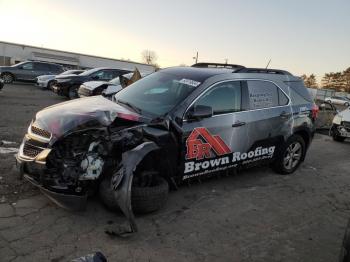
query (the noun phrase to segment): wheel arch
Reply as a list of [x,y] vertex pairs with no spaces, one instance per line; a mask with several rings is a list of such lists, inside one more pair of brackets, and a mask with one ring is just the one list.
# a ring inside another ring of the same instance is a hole
[[8,74],[12,76],[14,81],[15,79],[16,81],[16,77],[12,72],[6,71],[2,72],[1,75],[2,77],[4,74]]

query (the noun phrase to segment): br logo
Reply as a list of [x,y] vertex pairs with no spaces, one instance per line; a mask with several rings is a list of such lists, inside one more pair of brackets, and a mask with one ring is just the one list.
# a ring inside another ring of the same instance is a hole
[[215,156],[220,156],[231,153],[230,149],[221,138],[220,136],[216,135],[212,135],[207,129],[203,127],[199,127],[194,129],[189,136],[186,141],[187,152],[186,157],[187,160],[192,159],[201,160],[205,158],[212,158],[212,151],[217,155]]

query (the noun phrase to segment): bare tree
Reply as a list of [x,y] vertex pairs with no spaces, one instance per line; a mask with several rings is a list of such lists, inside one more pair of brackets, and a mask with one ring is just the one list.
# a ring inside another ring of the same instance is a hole
[[142,59],[144,63],[152,65],[156,65],[156,61],[158,57],[157,56],[156,52],[151,50],[144,50],[143,52],[142,50],[141,56],[142,54]]

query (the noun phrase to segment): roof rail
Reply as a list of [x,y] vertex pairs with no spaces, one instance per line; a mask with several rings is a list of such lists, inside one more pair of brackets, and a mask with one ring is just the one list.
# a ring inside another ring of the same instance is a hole
[[257,68],[241,68],[234,72],[237,73],[261,73],[270,74],[287,75],[293,75],[289,72],[284,70],[275,69]]
[[204,63],[197,63],[191,66],[191,67],[204,68],[223,68],[234,69],[238,69],[245,68],[244,66],[235,64],[217,63],[208,63],[202,62]]

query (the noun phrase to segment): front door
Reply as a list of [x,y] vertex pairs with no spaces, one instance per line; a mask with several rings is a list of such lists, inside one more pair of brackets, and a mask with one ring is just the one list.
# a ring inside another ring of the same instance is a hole
[[[234,139],[235,135],[234,133],[236,129],[233,125],[235,118],[235,112],[241,111],[242,93],[242,85],[240,81],[225,81],[212,86],[192,104],[185,115],[185,119],[183,125],[182,147],[183,171],[183,179],[186,179],[207,174],[221,169],[225,169],[231,166],[231,158],[232,152],[235,148]],[[213,112],[213,116],[195,120],[193,119],[188,119],[187,114],[197,106],[208,106],[212,108]]]
[[285,134],[289,132],[289,124],[292,120],[291,108],[288,97],[274,84],[269,81],[227,81],[214,85],[193,103],[188,112],[198,104],[213,107],[213,116],[197,120],[185,119],[183,126],[182,155],[183,163],[183,179],[186,179],[241,166],[249,166],[271,161],[279,146],[283,143]]

